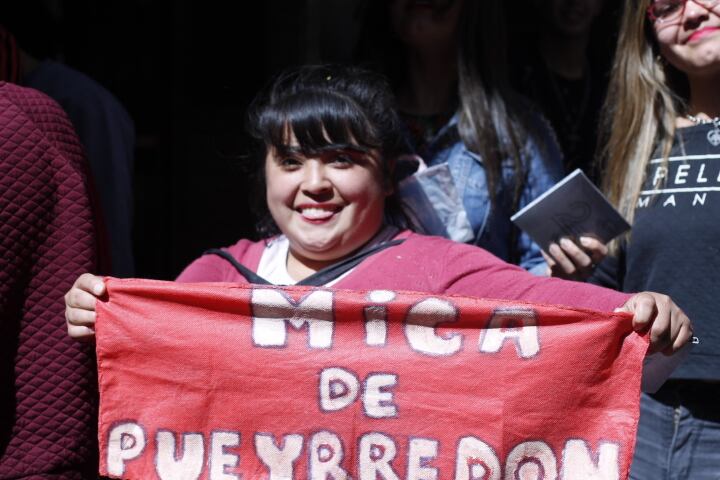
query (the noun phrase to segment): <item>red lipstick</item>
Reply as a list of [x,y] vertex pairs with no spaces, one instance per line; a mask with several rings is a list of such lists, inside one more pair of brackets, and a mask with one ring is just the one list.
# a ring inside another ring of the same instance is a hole
[[688,39],[688,43],[698,41],[710,35],[717,33],[720,29],[720,28],[716,27],[705,27],[694,32]]

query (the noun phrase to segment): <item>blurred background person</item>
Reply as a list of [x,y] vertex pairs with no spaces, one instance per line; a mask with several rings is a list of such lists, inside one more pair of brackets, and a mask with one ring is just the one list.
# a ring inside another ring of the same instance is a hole
[[[426,205],[416,208],[416,216],[432,227],[419,230],[481,246],[504,260],[515,263],[537,274],[545,273],[546,266],[538,246],[510,222],[510,216],[562,178],[563,170],[561,156],[552,129],[529,102],[513,92],[507,79],[502,4],[497,1],[435,0],[425,1],[395,0],[391,2],[370,1],[365,12],[365,26],[358,50],[357,60],[389,75],[398,101],[399,110],[406,125],[406,137],[413,150],[429,167],[427,171],[418,170],[415,176],[420,184],[432,184],[424,192],[430,197]],[[431,228],[439,222],[428,222],[423,218],[435,214],[444,228]]]

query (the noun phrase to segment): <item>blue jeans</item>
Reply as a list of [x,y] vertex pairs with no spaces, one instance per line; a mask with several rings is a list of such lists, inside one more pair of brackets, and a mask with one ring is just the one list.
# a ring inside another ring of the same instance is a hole
[[682,380],[670,380],[654,395],[641,394],[641,412],[636,443],[636,447],[630,474],[631,480],[720,480],[720,384]]

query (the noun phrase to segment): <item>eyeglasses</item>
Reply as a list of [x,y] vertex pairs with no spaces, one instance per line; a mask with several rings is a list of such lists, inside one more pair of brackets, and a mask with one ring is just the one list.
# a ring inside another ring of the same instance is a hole
[[[684,10],[686,4],[688,0],[656,0],[652,2],[647,11],[648,18],[653,22],[662,24],[674,22],[680,19]],[[720,0],[689,0],[710,10],[720,2]]]

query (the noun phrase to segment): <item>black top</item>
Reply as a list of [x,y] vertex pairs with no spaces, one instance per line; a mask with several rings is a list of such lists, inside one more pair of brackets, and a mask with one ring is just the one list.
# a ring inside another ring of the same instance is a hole
[[666,164],[657,150],[648,166],[644,186],[638,202],[630,238],[618,258],[608,258],[599,268],[592,282],[618,287],[626,292],[654,291],[670,295],[693,322],[694,332],[701,344],[693,346],[689,358],[673,373],[672,378],[720,380],[720,131],[717,141],[711,142],[715,128],[711,124],[679,129],[669,161]]
[[598,172],[594,160],[597,141],[599,117],[607,86],[607,76],[597,61],[586,61],[583,77],[576,79],[568,79],[549,70],[538,50],[530,50],[524,63],[514,73],[514,83],[516,88],[538,105],[543,114],[547,117],[556,133],[564,158],[565,172],[569,173],[578,168],[582,169],[593,182],[598,183]]

